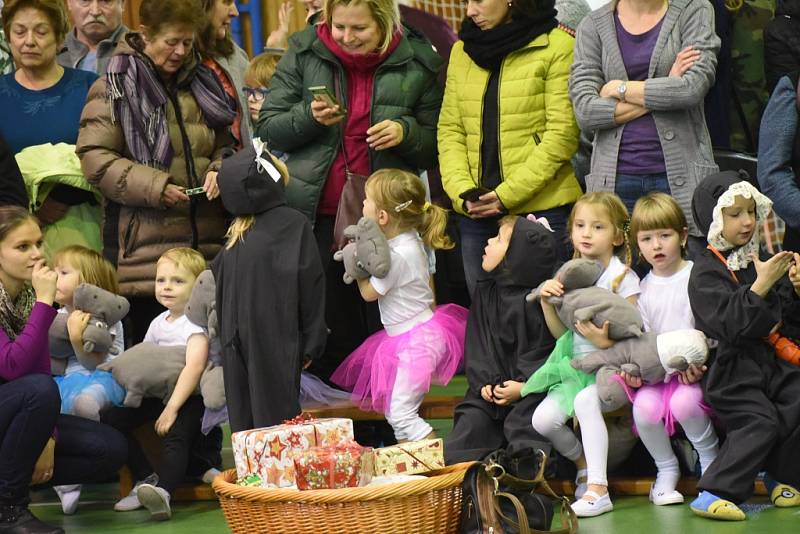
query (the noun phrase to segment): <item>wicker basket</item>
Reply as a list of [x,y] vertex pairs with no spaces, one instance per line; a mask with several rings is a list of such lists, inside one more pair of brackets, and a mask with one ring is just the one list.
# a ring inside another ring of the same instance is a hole
[[373,534],[414,533],[427,534],[454,533],[458,530],[462,494],[461,485],[466,470],[471,463],[461,463],[425,474],[429,478],[379,486],[326,490],[299,491],[292,489],[272,489],[235,486],[236,470],[230,470],[217,477],[213,483],[229,527],[233,533],[249,534],[262,533],[289,533],[293,534],[314,533],[348,534],[358,532]]

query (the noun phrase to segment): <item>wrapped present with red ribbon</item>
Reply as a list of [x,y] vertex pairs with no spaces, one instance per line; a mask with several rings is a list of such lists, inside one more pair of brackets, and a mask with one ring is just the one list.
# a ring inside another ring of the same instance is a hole
[[280,425],[232,433],[231,439],[237,473],[239,479],[254,474],[260,476],[263,487],[288,487],[295,484],[295,469],[292,457],[292,452],[307,450],[313,447],[337,445],[354,440],[352,420],[341,418],[315,419],[305,416],[286,421]]
[[351,442],[335,446],[314,447],[305,451],[298,451],[293,453],[296,485],[301,490],[326,489],[336,489],[361,486],[368,484],[372,478],[373,466],[372,448],[362,447],[355,442]]
[[422,473],[433,470],[444,468],[443,447],[442,439],[431,439],[404,443],[393,446],[374,449],[375,476],[382,476],[400,474],[404,475]]

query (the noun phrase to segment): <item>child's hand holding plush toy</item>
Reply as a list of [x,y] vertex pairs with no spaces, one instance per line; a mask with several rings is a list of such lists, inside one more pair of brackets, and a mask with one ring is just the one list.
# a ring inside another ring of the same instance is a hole
[[[603,273],[603,267],[598,261],[580,258],[568,261],[558,270],[555,277],[562,284],[558,291],[562,296],[547,296],[548,300],[554,307],[559,318],[565,327],[575,331],[577,322],[590,321],[599,329],[605,329],[608,322],[608,336],[612,341],[641,336],[643,323],[638,309],[624,298],[606,289],[594,285]],[[553,290],[544,291],[550,281],[545,281],[525,298],[528,302],[532,302],[541,298],[543,294],[552,294]]]
[[95,369],[98,362],[81,358],[81,351],[73,351],[72,345],[81,346],[84,353],[105,353],[116,354],[110,327],[120,321],[127,315],[130,305],[125,298],[90,284],[82,283],[74,291],[73,301],[75,310],[68,315],[59,314],[50,326],[49,335],[53,374],[63,374],[66,364],[66,359],[74,352],[83,366],[90,371]]
[[356,225],[347,226],[344,231],[345,237],[351,240],[342,250],[336,252],[332,258],[336,261],[343,261],[345,267],[344,282],[349,284],[356,280],[366,279],[372,276],[383,278],[388,274],[390,266],[390,251],[388,243],[377,223],[363,216]]
[[599,397],[605,408],[612,410],[625,405],[629,400],[620,382],[613,377],[621,372],[634,377],[639,377],[644,384],[653,384],[664,381],[674,374],[687,371],[692,366],[700,369],[708,357],[708,345],[705,335],[698,330],[691,330],[679,330],[656,335],[648,332],[637,338],[631,338],[619,341],[611,348],[589,353],[584,358],[571,360],[571,366],[587,373],[596,373]]

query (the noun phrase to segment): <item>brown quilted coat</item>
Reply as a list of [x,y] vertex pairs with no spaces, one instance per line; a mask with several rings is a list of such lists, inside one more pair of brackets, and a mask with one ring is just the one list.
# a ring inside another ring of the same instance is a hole
[[[161,254],[170,248],[192,246],[193,230],[189,205],[185,202],[167,210],[161,203],[161,194],[168,182],[185,187],[201,186],[208,170],[218,170],[221,150],[234,144],[227,128],[215,131],[205,124],[198,104],[188,89],[178,91],[178,100],[199,183],[191,184],[188,175],[183,142],[175,108],[168,102],[167,117],[174,156],[168,172],[135,162],[126,146],[122,126],[112,121],[110,102],[106,97],[106,80],[103,76],[91,86],[81,118],[77,149],[84,175],[101,190],[105,198],[103,238],[105,255],[117,265],[122,295],[128,296],[153,296],[156,263]],[[223,209],[219,199],[210,202],[202,195],[198,195],[195,214],[197,247],[209,261],[220,250],[226,228]],[[123,39],[117,49],[117,54],[139,54]],[[194,66],[193,62],[182,67],[177,76],[187,76]]]

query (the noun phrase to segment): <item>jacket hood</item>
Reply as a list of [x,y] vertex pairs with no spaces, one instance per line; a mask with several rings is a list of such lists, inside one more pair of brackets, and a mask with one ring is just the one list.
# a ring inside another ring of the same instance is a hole
[[800,19],[800,0],[778,0],[775,12],[775,17],[783,16],[787,16]]
[[712,222],[714,209],[720,196],[726,192],[729,187],[736,183],[747,179],[737,171],[725,171],[717,173],[708,176],[700,182],[694,192],[692,200],[692,212],[695,223],[704,236],[707,236]]
[[[252,215],[264,212],[278,206],[286,204],[283,179],[275,180],[264,166],[256,161],[256,149],[251,145],[236,153],[224,158],[218,176],[218,183],[222,202],[226,210],[235,216]],[[265,149],[261,156],[270,163],[276,161],[274,157]]]
[[530,288],[537,287],[542,281],[551,277],[556,263],[555,244],[553,234],[541,224],[529,220],[524,217],[519,217],[516,221],[511,235],[511,239],[504,259],[497,271],[495,278],[499,285],[508,286],[520,286]]

